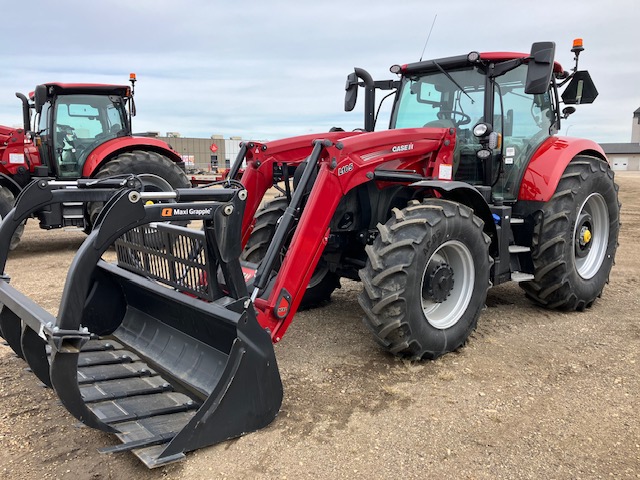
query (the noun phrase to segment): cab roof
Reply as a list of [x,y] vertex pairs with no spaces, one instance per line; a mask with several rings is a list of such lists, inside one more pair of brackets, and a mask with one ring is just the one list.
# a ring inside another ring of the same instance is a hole
[[[448,57],[411,63],[402,65],[401,72],[405,74],[409,73],[426,72],[434,70],[438,70],[436,63],[443,68],[461,68],[470,65],[466,55],[457,55],[459,56]],[[528,53],[508,52],[486,52],[480,54],[480,59],[494,62],[518,59],[526,59],[530,57]],[[561,73],[564,71],[562,67],[558,62],[554,62],[554,73]]]
[[[85,94],[108,95],[116,95],[125,97],[129,97],[131,94],[131,88],[126,85],[93,84],[89,83],[61,83],[53,82],[44,84],[47,88],[48,96],[68,94]],[[31,92],[29,97],[33,98],[35,92]]]

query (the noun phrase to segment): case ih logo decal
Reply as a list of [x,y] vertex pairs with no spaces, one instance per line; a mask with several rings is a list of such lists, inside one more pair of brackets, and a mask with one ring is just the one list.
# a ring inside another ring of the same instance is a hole
[[188,209],[184,208],[163,208],[161,214],[162,217],[181,216],[191,215],[202,216],[206,216],[211,215],[211,207],[199,209],[191,208]]
[[401,152],[413,150],[414,146],[412,142],[408,144],[400,145],[392,147],[391,151],[395,153],[397,152]]
[[397,145],[393,146],[390,150],[381,150],[362,155],[361,156],[362,161],[367,161],[392,153],[397,153],[402,152],[409,151],[414,149],[414,143],[409,143],[407,144]]
[[350,163],[346,165],[338,168],[338,176],[351,172],[354,168],[354,167],[353,163]]

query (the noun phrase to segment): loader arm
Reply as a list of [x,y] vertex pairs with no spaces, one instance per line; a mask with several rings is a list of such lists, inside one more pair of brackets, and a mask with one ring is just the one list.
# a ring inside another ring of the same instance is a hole
[[[453,150],[455,146],[455,131],[439,128],[421,128],[368,133],[342,138],[335,142],[329,139],[315,140],[300,182],[287,210],[279,223],[264,260],[259,269],[252,298],[258,311],[258,321],[263,327],[268,329],[274,342],[279,342],[290,324],[299,306],[306,288],[327,243],[330,232],[329,225],[339,203],[348,192],[392,168],[397,175],[381,175],[378,183],[382,185],[397,184],[408,185],[418,180],[433,179],[442,165],[451,165]],[[267,276],[271,271],[269,263],[273,261],[272,255],[281,252],[294,214],[299,216],[294,233],[272,286],[267,289]],[[270,159],[258,166],[258,170],[272,171]],[[302,196],[310,187],[310,193],[303,207]],[[318,172],[315,178],[310,173],[317,168]]]

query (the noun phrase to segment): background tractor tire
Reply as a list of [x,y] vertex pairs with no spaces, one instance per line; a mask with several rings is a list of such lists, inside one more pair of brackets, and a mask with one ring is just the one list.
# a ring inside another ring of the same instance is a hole
[[[284,197],[278,197],[273,200],[264,204],[256,213],[256,222],[240,259],[254,263],[259,263],[264,257],[275,232],[279,220],[282,216],[289,204],[288,200]],[[331,272],[321,259],[307,287],[299,308],[306,309],[322,305],[328,302],[333,291],[340,286],[339,277],[335,272]],[[275,268],[279,268],[280,263],[284,255],[284,251]]]
[[[106,162],[93,177],[97,179],[132,174],[151,174],[165,180],[173,189],[190,187],[190,182],[184,171],[174,162],[162,154],[151,151],[137,150],[123,153]],[[100,202],[93,202],[86,206],[90,224],[87,230],[90,230],[104,204]],[[164,191],[163,185],[143,180],[146,191]]]
[[414,359],[434,359],[463,345],[476,326],[480,311],[484,306],[490,282],[489,275],[492,262],[489,253],[490,238],[483,232],[484,223],[466,206],[446,200],[428,199],[423,202],[413,201],[403,210],[393,209],[394,215],[384,225],[378,224],[379,234],[372,245],[366,247],[368,258],[365,268],[359,271],[364,288],[358,300],[365,313],[364,323],[373,333],[377,342],[393,354]]
[[614,174],[607,162],[593,157],[577,156],[568,164],[552,197],[543,207],[535,222],[532,243],[532,255],[535,279],[521,284],[528,297],[543,306],[551,309],[582,310],[591,306],[608,282],[618,243],[620,205],[618,199],[618,187],[614,181]]
[[[12,192],[7,188],[3,186],[0,186],[0,220],[2,220],[9,212],[13,207],[15,202],[15,198]],[[23,222],[15,230],[10,243],[10,250],[15,249],[19,243],[21,239],[24,229],[25,222]]]

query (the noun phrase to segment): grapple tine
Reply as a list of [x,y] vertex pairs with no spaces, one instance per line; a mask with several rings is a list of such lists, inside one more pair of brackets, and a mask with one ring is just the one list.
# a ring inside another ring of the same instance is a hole
[[77,379],[77,369],[79,353],[63,352],[53,350],[51,358],[51,382],[62,403],[69,412],[82,422],[90,427],[111,433],[115,433],[114,429],[99,419],[86,405],[81,395]]
[[47,342],[40,337],[34,330],[25,325],[22,329],[21,346],[24,357],[35,376],[48,387],[52,386],[49,372],[50,368],[49,357],[46,350]]
[[2,336],[13,350],[17,356],[24,359],[20,338],[22,329],[21,320],[15,313],[6,306],[2,304],[2,309],[0,312],[0,331],[2,332]]

